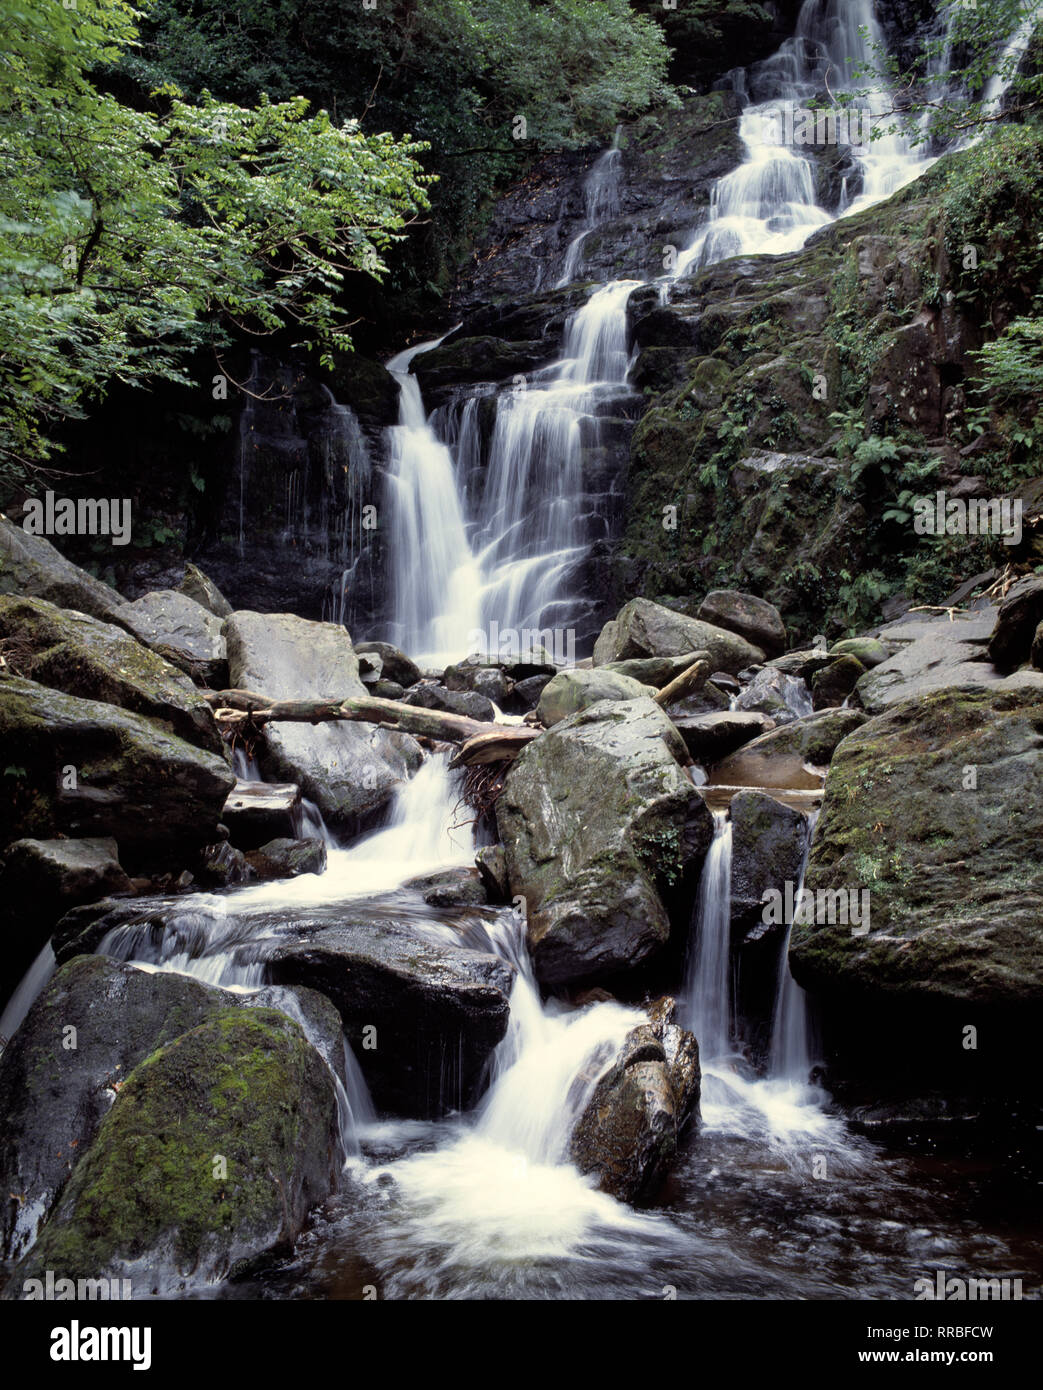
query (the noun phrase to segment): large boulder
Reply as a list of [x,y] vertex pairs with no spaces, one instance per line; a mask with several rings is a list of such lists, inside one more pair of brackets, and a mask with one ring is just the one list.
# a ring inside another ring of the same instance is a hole
[[828,665],[814,673],[811,686],[814,708],[818,710],[840,707],[853,691],[860,677],[866,674],[866,669],[858,658],[849,654],[837,654]]
[[560,672],[552,678],[541,694],[537,707],[538,719],[548,729],[563,719],[600,701],[627,700],[654,696],[658,690],[629,676],[599,668],[589,669],[572,669]]
[[8,770],[8,795],[0,805],[0,840],[6,842],[14,838],[53,838],[57,833],[80,837],[113,836],[122,849],[143,858],[160,858],[186,846],[199,846],[214,840],[222,806],[236,780],[223,758],[192,746],[141,715],[108,704],[74,697],[18,677],[0,677],[0,761]]
[[[262,764],[267,776],[298,784],[305,796],[316,804],[330,828],[351,830],[371,819],[419,766],[423,754],[413,738],[363,722],[309,725],[279,724],[267,728]],[[343,698],[367,693],[358,673],[358,662],[346,629],[336,624],[314,622],[288,614],[262,614],[239,611],[225,622],[231,685],[261,692],[274,699]]]
[[633,1028],[601,1077],[571,1133],[569,1156],[580,1171],[594,1177],[599,1188],[622,1201],[635,1202],[651,1197],[674,1157],[679,1136],[698,1103],[701,1079],[698,1045],[694,1036],[676,1025],[672,1000],[662,999],[650,1008],[651,1022]]
[[311,1209],[327,1197],[335,1184],[339,1157],[336,1098],[332,1073],[297,1023],[275,1010],[228,1008],[178,1036],[138,1063],[124,1080],[86,1155],[79,1161],[34,1246],[16,1268],[11,1285],[16,1289],[50,1269],[70,1278],[131,1278],[135,1295],[167,1296],[201,1290],[247,1266],[265,1252],[290,1249]]
[[119,627],[75,611],[59,609],[43,599],[4,597],[0,599],[0,636],[5,640],[9,670],[71,695],[109,703],[140,713],[168,727],[172,733],[218,754],[225,746],[210,708],[188,676]]
[[0,1255],[15,1260],[25,1253],[77,1162],[87,1150],[123,1084],[135,1066],[156,1049],[231,1006],[276,1007],[304,1020],[309,1033],[335,1071],[342,1069],[340,1021],[329,1002],[313,992],[267,989],[252,995],[236,995],[172,972],[146,972],[128,964],[93,955],[79,957],[62,966],[33,1006],[0,1057],[0,1111],[5,1116],[0,1138],[0,1185],[18,1198],[0,1206]]
[[759,791],[739,791],[730,802],[730,814],[732,825],[731,914],[732,931],[737,935],[757,939],[772,932],[764,923],[765,893],[771,890],[785,891],[786,883],[792,884],[794,893],[798,887],[809,841],[809,824],[806,815]]
[[0,1000],[8,998],[49,938],[56,922],[72,908],[115,894],[131,893],[131,883],[119,862],[116,840],[109,838],[86,839],[18,840],[5,851],[0,876],[0,929],[4,948],[0,960]]
[[707,595],[698,609],[697,617],[702,621],[738,634],[771,657],[781,654],[786,648],[786,631],[781,615],[775,606],[756,596],[730,590],[714,590]]
[[63,608],[74,609],[106,621],[115,621],[115,614],[126,606],[123,596],[63,557],[44,537],[31,535],[0,513],[0,593],[41,598]]
[[404,703],[427,709],[438,710],[481,721],[490,722],[495,721],[495,707],[489,698],[475,690],[453,690],[436,683],[418,684],[403,696]]
[[732,711],[722,710],[703,714],[674,716],[674,721],[691,757],[698,763],[713,764],[774,727],[774,721],[763,713],[752,711]]
[[668,717],[650,698],[601,703],[562,721],[523,750],[508,774],[496,807],[497,825],[505,848],[511,892],[525,897],[529,945],[538,978],[548,986],[618,974],[640,964],[662,949],[670,934],[670,918],[662,896],[681,880],[688,856],[686,822],[706,809],[678,761],[685,756],[684,746]]
[[712,669],[734,674],[765,659],[765,653],[742,637],[721,627],[697,620],[642,598],[629,601],[616,617],[605,625],[594,647],[594,665],[601,666],[629,659],[680,655],[700,651],[708,652]]
[[1011,671],[1029,660],[1036,631],[1043,619],[1043,575],[1033,574],[1020,579],[1009,591],[998,609],[995,629],[989,642],[988,650],[990,658],[996,667],[1005,672]]
[[144,644],[197,680],[219,688],[223,684],[227,668],[225,642],[222,632],[223,620],[186,594],[175,590],[162,590],[146,594],[132,603],[124,604],[113,618]]
[[[805,881],[809,891],[870,891],[870,931],[822,919],[794,925],[790,957],[797,981],[819,994],[833,1011],[847,1043],[871,1043],[879,1058],[902,1049],[908,1065],[936,1055],[940,1045],[949,1044],[948,1059],[960,1061],[958,1025],[973,1024],[995,1045],[1003,1029],[1023,1025],[1043,1003],[1043,870],[1038,849],[1043,835],[1043,698],[1030,691],[995,691],[971,687],[937,690],[898,704],[848,736],[834,754]],[[1018,1065],[1019,1058],[992,1053],[995,1068]],[[874,1014],[889,1019],[886,1037],[867,1021]],[[939,1010],[949,1019],[945,1028],[938,1024]]]
[[[878,714],[898,703],[942,688],[975,686],[995,690],[1034,689],[1043,695],[1043,674],[1023,670],[1005,676],[993,666],[990,654],[997,616],[995,608],[985,607],[965,614],[894,623],[880,632],[881,639],[899,647],[894,655],[858,679],[856,700],[871,714]],[[1027,644],[1021,660],[1029,656]]]
[[405,913],[381,904],[311,911],[296,918],[289,939],[279,942],[268,964],[272,982],[307,985],[326,995],[336,1005],[378,1107],[402,1114],[426,1117],[475,1102],[489,1057],[507,1029],[515,968],[497,956],[468,948],[423,932]]
[[[810,714],[813,708],[813,701],[804,679],[771,665],[756,672],[748,684],[734,700],[734,709],[738,711],[759,711],[770,716],[778,724],[787,723]],[[826,658],[823,669],[843,658]]]

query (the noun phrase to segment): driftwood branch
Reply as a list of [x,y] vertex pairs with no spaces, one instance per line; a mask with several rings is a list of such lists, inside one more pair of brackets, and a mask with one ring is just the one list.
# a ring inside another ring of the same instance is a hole
[[656,703],[663,709],[703,687],[710,673],[710,666],[705,660],[699,659],[683,671],[663,688],[653,697]]
[[292,722],[361,721],[445,742],[459,744],[482,735],[496,734],[509,740],[520,731],[512,727],[496,725],[462,716],[371,696],[351,696],[339,701],[335,698],[277,701],[256,692],[245,690],[227,690],[218,692],[204,692],[204,697],[212,707],[216,721],[228,729],[259,728],[271,722]]

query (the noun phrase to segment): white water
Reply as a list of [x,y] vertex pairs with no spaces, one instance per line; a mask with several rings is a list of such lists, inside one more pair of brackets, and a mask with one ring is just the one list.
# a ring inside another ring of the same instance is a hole
[[582,259],[583,246],[591,232],[602,222],[617,214],[619,210],[619,198],[622,167],[622,152],[620,148],[621,127],[617,127],[612,145],[601,154],[591,170],[584,187],[584,226],[567,248],[562,274],[555,288],[562,288],[574,283]]
[[[770,1075],[801,1085],[807,1082],[813,1061],[810,1043],[810,1013],[806,994],[791,973],[788,960],[793,923],[788,926],[780,958],[779,980],[773,1022],[769,1069]],[[800,904],[817,815],[814,811],[808,815],[808,838],[794,898],[795,903]]]
[[872,0],[804,0],[794,37],[785,41],[776,54],[754,69],[758,95],[767,90],[770,96],[744,108],[738,131],[744,147],[744,161],[714,185],[708,217],[676,264],[676,278],[734,255],[779,254],[800,249],[812,233],[837,218],[817,202],[814,165],[797,149],[776,141],[786,109],[803,108],[826,92],[857,92],[855,110],[867,110],[879,137],[870,143],[850,146],[862,180],[861,193],[841,209],[846,216],[885,199],[923,173],[931,162],[916,150],[891,117],[892,93],[856,76],[860,69],[881,65],[885,49]]
[[719,811],[714,814],[715,832],[702,872],[693,917],[694,941],[691,949],[685,989],[687,1004],[686,1026],[696,1034],[702,1055],[712,1058],[724,1055],[730,1050],[732,1037],[732,1003],[730,932],[732,845],[732,825],[727,812]]
[[35,1001],[55,972],[56,962],[49,940],[36,957],[0,1014],[0,1048],[4,1047],[11,1039]]
[[[598,409],[625,391],[629,362],[625,305],[638,281],[620,281],[597,289],[568,324],[561,360],[499,396],[494,430],[479,496],[467,500],[449,448],[426,419],[417,380],[407,370],[412,357],[432,344],[400,354],[388,365],[402,388],[401,424],[391,431],[392,585],[395,606],[392,638],[423,664],[437,665],[478,649],[475,632],[488,633],[494,620],[504,632],[543,631],[564,626],[572,610],[567,581],[587,551],[578,517],[583,503],[582,450],[598,438]],[[477,401],[473,398],[438,414],[462,470],[481,458]]]

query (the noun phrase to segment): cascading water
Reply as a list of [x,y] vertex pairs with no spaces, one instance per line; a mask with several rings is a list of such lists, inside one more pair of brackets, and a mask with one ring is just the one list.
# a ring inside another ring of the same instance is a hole
[[702,871],[693,920],[694,936],[686,982],[687,1014],[686,1024],[697,1036],[703,1056],[721,1057],[730,1050],[732,1038],[730,910],[731,905],[732,825],[727,812],[714,812],[715,833]]
[[621,127],[617,127],[612,145],[599,156],[587,178],[584,189],[584,226],[567,248],[562,274],[555,288],[562,288],[573,283],[577,277],[577,271],[581,263],[584,244],[592,231],[602,222],[618,213],[622,162],[620,143]]
[[620,281],[599,288],[568,323],[562,359],[500,397],[481,497],[467,513],[459,471],[460,461],[481,458],[480,422],[473,398],[457,405],[453,419],[439,411],[437,422],[453,441],[458,463],[424,414],[418,381],[407,369],[413,357],[434,343],[408,350],[388,364],[401,386],[401,424],[391,431],[390,491],[393,535],[394,640],[431,662],[457,659],[475,648],[475,632],[489,632],[494,620],[502,631],[537,631],[564,626],[577,605],[568,595],[568,578],[587,551],[578,514],[583,506],[582,450],[598,443],[598,410],[627,393],[628,352],[626,303],[639,281]]
[[[742,113],[739,130],[745,155],[743,163],[719,180],[712,191],[710,214],[676,264],[676,278],[730,256],[745,254],[779,254],[800,249],[814,231],[834,220],[839,211],[847,215],[886,198],[924,171],[928,164],[889,116],[892,100],[888,90],[859,82],[858,72],[880,64],[885,48],[872,0],[804,0],[794,37],[785,41],[777,53],[753,69],[749,81],[755,100]],[[831,213],[818,203],[814,164],[784,142],[796,111],[804,112],[820,95],[853,90],[860,92],[851,109],[833,107],[833,117],[852,141],[851,152],[862,185],[859,195]],[[862,137],[872,127],[879,133],[871,143]]]
[[[789,923],[780,958],[780,966],[769,1058],[769,1072],[772,1076],[802,1085],[806,1083],[812,1066],[809,1007],[805,991],[798,985],[789,968],[789,949],[793,926]],[[801,901],[807,865],[818,814],[812,811],[808,817],[807,842],[794,900],[798,905]]]

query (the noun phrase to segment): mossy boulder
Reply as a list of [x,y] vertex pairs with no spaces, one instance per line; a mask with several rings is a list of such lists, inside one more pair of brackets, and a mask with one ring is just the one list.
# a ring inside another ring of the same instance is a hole
[[732,674],[764,660],[764,652],[741,636],[709,623],[697,620],[643,598],[629,600],[614,620],[605,625],[594,649],[594,666],[602,666],[628,659],[682,655],[696,651],[707,651],[712,669]]
[[629,676],[601,668],[589,670],[576,669],[559,672],[542,691],[537,707],[537,714],[541,723],[548,729],[563,719],[602,700],[632,700],[637,698],[654,696],[657,692],[655,688]]
[[247,860],[259,879],[280,879],[297,877],[302,874],[320,874],[324,872],[327,862],[327,849],[325,841],[315,836],[302,839],[288,838],[277,838],[267,841],[256,850],[246,855]]
[[1038,850],[1043,831],[1043,804],[1038,793],[1043,775],[1043,699],[1031,692],[949,687],[902,702],[851,733],[835,751],[807,871],[808,890],[870,890],[871,930],[859,936],[844,924],[796,924],[789,956],[799,983],[837,1004],[853,1000],[869,1001],[881,1011],[904,1002],[923,1011],[928,1004],[958,1005],[972,1023],[976,1012],[1038,1009],[1043,1001],[1043,869]]
[[849,655],[855,657],[868,671],[880,665],[891,656],[890,649],[877,639],[868,637],[857,637],[841,640],[833,644],[829,650],[830,655]]
[[838,707],[852,694],[860,677],[866,673],[866,669],[858,658],[849,654],[839,654],[813,675],[811,685],[813,702],[816,710]]
[[270,1251],[289,1248],[304,1226],[309,1211],[328,1196],[335,1184],[338,1160],[335,1088],[329,1070],[297,1024],[276,1011],[227,1009],[161,1047],[132,1070],[31,1251],[14,1271],[13,1287],[52,1268],[71,1278],[132,1277],[138,1296],[182,1293],[211,1286]]
[[[868,715],[857,709],[827,709],[789,723],[760,735],[745,745],[740,755],[745,765],[752,766],[751,760],[762,760],[767,763],[785,759],[795,759],[819,767],[827,766],[841,741],[867,721]],[[718,777],[727,784],[726,765],[722,764],[717,770]]]
[[680,884],[691,856],[686,827],[692,816],[711,817],[678,761],[686,756],[683,742],[664,712],[649,698],[601,702],[567,718],[527,746],[510,769],[496,807],[497,826],[505,849],[511,893],[525,897],[529,945],[538,979],[549,985],[584,982],[629,971],[659,953],[670,937],[670,916],[663,898]]
[[0,593],[41,598],[63,608],[70,608],[106,621],[114,621],[116,613],[126,605],[120,594],[68,560],[44,537],[31,535],[5,516],[0,515]]
[[71,695],[106,702],[144,715],[165,726],[173,733],[212,752],[223,753],[225,747],[210,708],[186,674],[119,627],[75,611],[59,609],[45,600],[34,598],[0,597],[0,638],[4,639],[10,671]]
[[8,795],[0,805],[0,840],[6,842],[17,837],[52,838],[57,834],[85,837],[110,836],[137,858],[166,859],[185,847],[213,842],[223,805],[236,780],[223,758],[190,745],[143,716],[110,704],[67,695],[23,678],[0,676],[0,764],[7,768]]
[[733,829],[731,884],[731,921],[733,933],[747,939],[759,939],[772,931],[764,922],[764,894],[772,889],[785,893],[785,884],[791,883],[796,893],[810,837],[807,816],[761,791],[740,791],[731,799],[730,812]]

